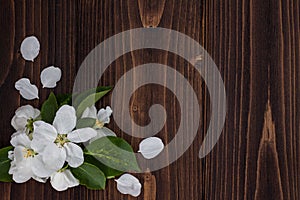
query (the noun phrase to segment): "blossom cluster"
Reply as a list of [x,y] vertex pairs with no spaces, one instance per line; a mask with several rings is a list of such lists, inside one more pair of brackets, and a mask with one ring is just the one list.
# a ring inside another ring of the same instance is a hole
[[[80,94],[74,99],[75,105],[71,103],[73,95],[68,95],[56,96],[52,92],[42,106],[41,110],[29,105],[22,106],[16,110],[11,122],[12,127],[16,130],[12,135],[10,142],[12,146],[0,149],[0,159],[5,161],[0,164],[2,169],[7,171],[7,177],[4,172],[0,177],[0,181],[8,182],[12,180],[17,183],[23,183],[31,179],[44,183],[50,179],[51,186],[58,191],[62,191],[79,185],[83,185],[91,189],[105,189],[106,179],[114,178],[120,176],[116,181],[118,190],[123,194],[127,194],[137,197],[141,192],[141,185],[138,179],[130,174],[124,173],[129,171],[134,172],[139,171],[138,164],[134,153],[130,145],[124,140],[120,138],[111,130],[104,126],[110,122],[110,118],[112,114],[112,109],[108,106],[97,111],[95,104],[102,97],[109,92],[111,88],[107,87],[98,87],[90,93]],[[145,138],[140,144],[138,152],[142,154],[145,159],[151,159],[159,155],[164,148],[164,145],[161,139],[156,137]],[[43,88],[54,88],[62,77],[62,73],[59,67],[50,66],[41,71],[40,78]],[[32,36],[24,39],[21,45],[21,53],[24,59],[33,62],[39,53],[40,47],[39,41],[36,37]],[[39,99],[38,90],[37,86],[31,83],[28,78],[21,78],[15,82],[15,87],[19,92],[22,97],[28,100]],[[97,92],[98,99],[89,98],[94,97],[92,92]],[[131,154],[124,154],[122,147]],[[94,99],[91,104],[85,99]],[[119,148],[113,148],[119,145]],[[6,158],[2,158],[3,154]]]
[[[82,149],[78,144],[89,141],[91,139],[104,136],[106,132],[100,128],[94,129],[89,127],[85,128],[76,129],[76,116],[74,107],[67,105],[62,106],[56,113],[56,115],[52,124],[47,123],[39,119],[40,114],[39,110],[29,105],[18,108],[11,122],[16,131],[12,136],[11,140],[14,150],[9,152],[9,157],[11,160],[11,166],[9,170],[9,174],[12,174],[13,180],[17,183],[22,183],[27,181],[32,178],[40,182],[45,182],[49,177],[52,186],[57,190],[61,191],[71,187],[79,185],[79,181],[73,176],[68,167],[76,168],[83,164],[84,158]],[[101,109],[98,114],[99,119],[98,123],[103,125],[109,122],[109,117],[111,114],[111,110],[108,106],[106,109]]]

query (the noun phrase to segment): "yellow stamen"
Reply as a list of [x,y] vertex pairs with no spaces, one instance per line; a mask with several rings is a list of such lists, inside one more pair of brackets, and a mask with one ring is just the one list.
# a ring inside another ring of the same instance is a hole
[[24,158],[34,157],[36,154],[34,151],[35,150],[29,149],[24,149],[25,155],[24,153]]
[[95,125],[97,128],[103,128],[104,124],[104,123],[98,120],[96,120]]
[[58,134],[57,139],[56,137],[55,143],[59,145],[60,147],[64,146],[65,143],[69,142],[68,138],[67,140],[67,134]]

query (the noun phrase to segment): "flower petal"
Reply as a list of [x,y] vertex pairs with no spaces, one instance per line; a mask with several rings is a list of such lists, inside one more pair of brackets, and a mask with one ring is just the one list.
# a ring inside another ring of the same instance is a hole
[[18,132],[14,132],[11,136],[11,138],[12,138],[18,135],[26,133],[23,131],[16,131]]
[[58,191],[63,191],[68,189],[68,186],[66,182],[64,174],[61,172],[56,172],[51,175],[50,182],[53,188]]
[[81,117],[82,118],[90,118],[97,119],[97,110],[95,106],[94,105],[90,107],[88,107],[86,108],[83,113]]
[[11,137],[12,138],[20,134],[24,134],[26,132],[22,131],[18,131],[14,133],[13,133]]
[[66,152],[64,148],[59,148],[56,144],[52,143],[50,143],[44,150],[41,154],[43,159],[42,159],[45,165],[45,167],[49,169],[50,170],[56,171],[62,168],[66,160]]
[[17,165],[19,165],[19,163],[22,163],[26,158],[25,159],[25,154],[27,149],[25,147],[21,146],[16,146],[14,149],[14,160]]
[[51,125],[45,122],[41,121],[37,121],[33,123],[34,128],[33,137],[31,144],[31,148],[35,150],[36,152],[40,152],[44,150],[44,149],[49,143],[53,143],[55,140],[57,136],[57,132],[55,128]]
[[150,137],[148,138],[143,140],[139,145],[139,152],[147,159],[151,159],[155,157],[164,149],[164,145],[161,139],[156,137]]
[[76,143],[80,143],[85,142],[96,136],[97,134],[96,130],[95,130],[91,128],[87,127],[88,128],[83,128],[75,130],[68,134],[67,137],[70,141]]
[[23,117],[17,117],[16,115],[12,118],[11,123],[11,124],[16,131],[24,131],[26,129],[27,119]]
[[22,78],[15,83],[15,87],[20,93],[22,97],[28,100],[32,100],[36,98],[39,99],[38,94],[38,88],[34,85],[30,83],[29,79],[25,78]]
[[40,48],[40,44],[38,40],[35,36],[32,36],[25,38],[22,42],[20,50],[23,58],[26,60],[31,61],[33,62],[36,57],[38,56]]
[[15,147],[20,146],[29,148],[31,143],[30,139],[25,133],[22,133],[18,134],[11,138],[10,143],[13,144],[11,145]]
[[125,194],[129,194],[135,197],[139,196],[141,192],[141,187],[142,187],[138,179],[133,176],[129,174],[123,174],[117,181],[116,179],[117,184],[117,188],[120,193]]
[[13,161],[10,162],[10,168],[8,172],[8,174],[12,175],[13,174],[18,170],[16,163],[17,162],[13,160]]
[[33,123],[34,129],[33,138],[36,139],[40,139],[44,140],[48,142],[54,142],[57,136],[57,130],[52,125],[47,123],[43,121],[37,121]]
[[42,155],[36,155],[32,160],[32,170],[35,176],[33,177],[43,179],[49,177],[50,175],[56,171],[57,170],[50,169],[46,167],[43,161],[43,159]]
[[28,119],[32,118],[33,119],[39,116],[40,112],[38,109],[34,108],[30,105],[24,105],[26,106],[22,106],[18,108],[15,112],[15,116],[19,118],[23,118]]
[[48,178],[42,178],[35,176],[32,177],[32,178],[37,181],[41,183],[46,183]]
[[63,105],[56,113],[56,115],[53,124],[54,126],[57,130],[59,134],[66,134],[70,132],[75,128],[77,119],[76,117],[76,113],[74,107],[67,105]]
[[31,119],[30,118],[34,119],[40,115],[40,111],[38,109],[34,108],[30,105],[20,106],[15,112],[15,115],[18,117],[23,117],[27,119]]
[[58,191],[63,191],[71,187],[74,187],[79,185],[79,181],[74,177],[70,170],[66,169],[68,170],[66,170],[62,172],[55,172],[55,173],[51,175],[51,179],[50,182],[53,188]]
[[112,109],[108,106],[107,105],[106,109],[100,109],[97,115],[99,121],[105,124],[110,122],[110,117],[112,113]]
[[44,179],[48,177],[51,177],[49,176],[57,170],[51,169],[50,170],[47,166],[46,168],[44,161],[43,163],[43,156],[41,155],[37,155],[37,157],[36,155],[32,161],[32,170],[35,176],[36,177],[40,177],[38,178]]
[[14,151],[9,151],[8,153],[8,157],[10,160],[14,160]]
[[98,129],[95,130],[97,131],[97,135],[90,140],[89,143],[91,143],[96,140],[102,137],[111,136],[115,136],[116,138],[116,134],[111,130],[105,127]]
[[56,87],[56,83],[61,79],[61,69],[57,67],[51,66],[46,68],[41,72],[40,79],[41,77],[41,83],[43,84],[43,88],[52,88]]
[[66,169],[68,170],[66,170],[61,173],[65,173],[64,174],[69,186],[70,187],[68,188],[77,186],[79,185],[79,181],[74,177],[70,170]]
[[83,152],[81,148],[77,145],[73,143],[69,142],[64,145],[64,147],[66,150],[67,155],[66,160],[71,167],[76,168],[83,164],[84,160]]
[[23,183],[29,180],[33,175],[31,168],[31,160],[29,159],[25,159],[27,160],[21,163],[17,164],[16,168],[13,172],[13,177],[12,175],[13,180],[17,183]]

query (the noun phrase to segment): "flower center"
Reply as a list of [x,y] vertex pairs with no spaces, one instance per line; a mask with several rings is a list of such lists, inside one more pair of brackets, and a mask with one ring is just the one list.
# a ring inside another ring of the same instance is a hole
[[58,135],[55,141],[56,144],[61,147],[64,146],[65,143],[69,142],[68,138],[67,140],[67,134],[58,134]]
[[37,155],[36,151],[35,153],[34,150],[30,149],[26,149],[25,147],[24,152],[25,150],[24,158],[35,157],[33,156]]
[[33,118],[29,118],[27,121],[27,123],[25,127],[26,127],[26,132],[28,135],[32,133],[33,133],[33,129],[34,129],[33,125],[34,121]]
[[97,128],[103,128],[104,124],[104,123],[98,120],[96,120],[95,125]]

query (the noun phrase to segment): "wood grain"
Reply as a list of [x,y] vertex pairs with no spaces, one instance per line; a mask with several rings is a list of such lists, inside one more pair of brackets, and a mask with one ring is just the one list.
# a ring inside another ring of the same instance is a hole
[[[63,93],[71,92],[76,73],[87,54],[98,44],[113,35],[132,28],[156,26],[177,30],[191,37],[205,47],[212,57],[220,70],[225,84],[228,104],[226,123],[219,141],[211,153],[203,159],[198,159],[198,153],[210,120],[210,101],[207,89],[201,77],[189,63],[177,55],[160,50],[144,49],[125,54],[113,62],[100,81],[100,85],[114,85],[123,74],[134,67],[145,63],[154,62],[168,65],[184,75],[193,87],[200,103],[201,119],[197,136],[192,144],[182,157],[169,166],[151,173],[154,177],[144,174],[137,175],[145,186],[145,190],[137,199],[182,200],[189,199],[300,199],[300,88],[300,47],[299,0],[210,0],[166,0],[162,1],[134,0],[16,0],[0,0],[0,106],[1,128],[0,147],[8,145],[13,131],[9,121],[17,107],[28,103],[39,107],[50,92]],[[146,85],[135,92],[130,102],[131,116],[138,125],[145,125],[149,123],[148,109],[157,102],[164,106],[167,112],[167,122],[158,135],[166,144],[174,138],[180,122],[180,106],[171,91],[159,85]],[[116,189],[115,181],[109,180],[105,191],[93,191],[80,187],[58,193],[48,184],[42,184],[32,181],[25,184],[0,183],[1,199],[101,199],[110,200],[135,198],[120,194]],[[39,78],[40,71],[49,65],[56,65],[62,68],[63,76],[58,86],[54,89],[39,89],[40,100],[28,101],[21,99],[13,84],[21,77],[29,77],[38,87],[42,88]],[[22,40],[28,35],[36,35],[41,43],[41,51],[34,63],[23,61],[19,51]],[[113,121],[110,128],[133,145],[135,151],[141,139],[124,134]],[[106,96],[98,106],[103,106],[109,104],[111,96]],[[149,188],[156,187],[154,194],[149,193]],[[133,87],[127,84],[126,88]]]

